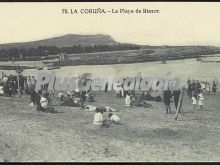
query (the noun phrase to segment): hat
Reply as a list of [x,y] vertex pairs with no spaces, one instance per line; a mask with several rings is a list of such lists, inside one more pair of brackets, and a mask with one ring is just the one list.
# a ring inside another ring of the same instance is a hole
[[203,97],[203,95],[201,93],[197,96],[202,97]]
[[107,106],[105,107],[107,112],[115,112],[116,110],[115,109],[110,107],[111,106]]
[[76,87],[75,92],[80,92],[79,88],[77,88]]
[[112,109],[111,108],[110,106],[107,106],[105,107],[108,112]]

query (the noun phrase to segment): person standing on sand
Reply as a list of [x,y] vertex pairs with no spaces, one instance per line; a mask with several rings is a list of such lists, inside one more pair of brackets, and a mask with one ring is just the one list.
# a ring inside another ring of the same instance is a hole
[[165,105],[166,114],[171,113],[172,113],[170,106],[170,101],[171,103],[170,99],[172,98],[172,94],[169,88],[169,86],[165,91],[164,89],[163,96],[163,101]]
[[195,94],[194,94],[191,99],[192,99],[192,103],[195,111],[196,107],[197,102]]
[[208,91],[208,94],[210,94],[211,90],[210,84],[207,80],[206,90]]
[[195,91],[197,98],[198,96],[198,95],[201,91],[201,85],[199,81],[200,80],[196,80]]
[[177,110],[179,100],[181,92],[180,88],[179,90],[174,90],[173,93],[175,106],[176,110]]
[[190,99],[192,96],[192,84],[190,79],[190,77],[187,81],[188,88],[187,93]]
[[196,88],[196,84],[195,80],[192,80],[191,87],[192,95],[196,94],[195,93]]
[[34,100],[36,108],[36,109],[38,112],[41,111],[42,107],[41,106],[40,100],[41,100],[42,91],[40,90],[38,90],[36,94],[35,92]]
[[212,90],[212,91],[215,96],[217,85],[215,81],[213,81]]
[[204,101],[203,103],[204,99],[204,98],[201,92],[198,96],[199,98],[198,106],[199,105],[200,106],[200,110],[202,110],[204,105]]
[[3,95],[4,93],[3,86],[0,86],[0,95]]

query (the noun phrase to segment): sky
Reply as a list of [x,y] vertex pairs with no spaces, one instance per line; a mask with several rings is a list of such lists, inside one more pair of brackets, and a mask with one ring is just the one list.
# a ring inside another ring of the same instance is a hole
[[[41,3],[37,2],[25,3],[4,3],[0,2],[0,44],[16,42],[24,42],[44,39],[67,34],[104,34],[111,35],[113,39],[119,42],[146,45],[205,45],[220,46],[220,2],[135,2],[85,2],[72,2],[67,3],[45,2]],[[89,14],[84,14],[80,13],[80,9],[96,9],[98,8],[109,10],[119,10],[121,9],[134,10],[152,9],[161,11],[157,14],[135,13],[131,14],[123,13]],[[79,14],[62,14],[62,9],[76,9]]]

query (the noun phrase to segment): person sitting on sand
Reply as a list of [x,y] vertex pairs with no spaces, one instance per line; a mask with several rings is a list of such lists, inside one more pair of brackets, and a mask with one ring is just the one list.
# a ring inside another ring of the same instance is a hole
[[203,103],[204,99],[203,94],[201,93],[198,95],[199,99],[198,105],[200,106],[200,110],[202,110],[204,105],[204,101]]
[[79,105],[79,104],[74,102],[73,99],[72,99],[70,94],[67,94],[67,97],[64,98],[64,105],[67,106],[78,107]]
[[77,87],[74,92],[74,98],[73,99],[74,103],[79,104],[80,104],[80,103],[82,100],[84,104],[84,102],[80,94],[80,91]]
[[60,92],[58,95],[58,105],[63,106],[64,104],[64,100],[65,96],[64,98],[64,93]]
[[117,98],[122,98],[122,91],[121,90],[117,90],[115,91],[116,93]]
[[85,110],[90,111],[96,111],[96,107],[91,105],[85,105],[84,108]]
[[93,124],[96,125],[100,125],[100,127],[103,123],[103,110],[102,110],[98,108],[96,108],[96,112],[94,116]]
[[40,102],[42,108],[47,108],[48,105],[48,101],[46,97],[46,96],[45,92],[41,97]]
[[196,99],[196,95],[194,94],[191,99],[192,99],[192,103],[195,111],[196,108],[197,100]]
[[95,100],[94,99],[94,95],[90,90],[89,92],[85,94],[86,100],[88,102],[94,102]]
[[72,98],[74,95],[74,91],[70,90],[65,93],[69,94]]
[[133,98],[131,103],[133,108],[133,106],[139,107],[143,107],[147,108],[152,107],[152,105],[148,103],[147,102],[146,100],[142,99],[144,97],[139,96],[138,97],[134,98],[136,97]]
[[41,107],[41,111],[42,110],[46,112],[48,112],[52,110],[52,107],[50,105],[51,103],[50,102],[49,93],[47,92],[45,93],[41,96],[40,103]]
[[108,116],[111,122],[111,123],[115,124],[119,124],[120,122],[120,117],[115,114],[109,113]]
[[105,108],[107,113],[108,112],[114,112],[117,111],[113,108],[109,106],[107,106]]

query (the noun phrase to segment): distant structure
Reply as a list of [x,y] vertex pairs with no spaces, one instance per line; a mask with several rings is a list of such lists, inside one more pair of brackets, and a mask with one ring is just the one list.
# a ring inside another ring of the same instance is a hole
[[20,57],[18,58],[23,59],[23,54],[19,54]]
[[64,60],[68,59],[66,54],[60,53],[59,56],[59,60]]
[[167,48],[169,46],[167,45],[162,45],[162,48]]
[[197,57],[196,59],[197,61],[201,61],[203,60],[199,57]]

